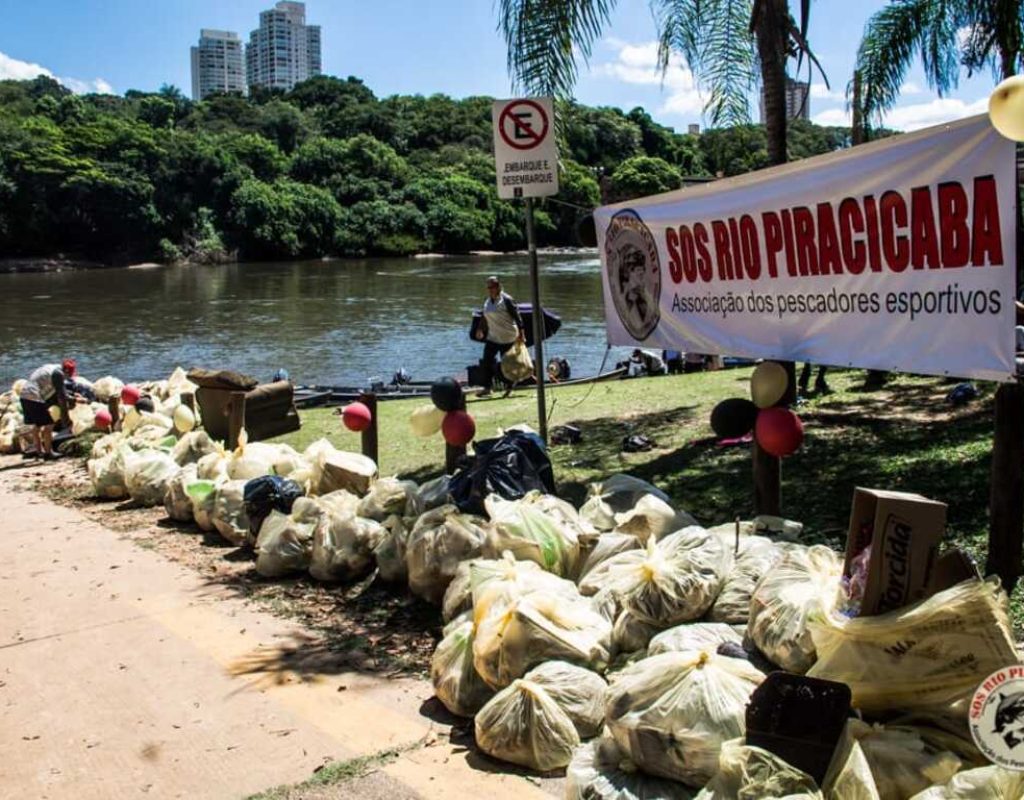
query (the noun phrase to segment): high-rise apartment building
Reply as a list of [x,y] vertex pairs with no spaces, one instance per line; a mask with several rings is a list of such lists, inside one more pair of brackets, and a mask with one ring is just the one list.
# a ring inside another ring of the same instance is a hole
[[[794,80],[787,77],[785,95],[786,116],[787,120],[799,119],[810,120],[810,88],[809,83]],[[765,121],[765,112],[764,95],[762,90],[760,101],[760,118],[762,125]]]
[[202,28],[198,45],[191,47],[192,96],[194,100],[200,100],[215,92],[244,94],[246,90],[246,81],[241,39],[234,32]]
[[305,25],[305,3],[286,0],[278,3],[271,9],[260,13],[260,27],[252,32],[246,50],[246,73],[248,85],[289,90],[297,83],[321,73],[321,33],[320,26]]

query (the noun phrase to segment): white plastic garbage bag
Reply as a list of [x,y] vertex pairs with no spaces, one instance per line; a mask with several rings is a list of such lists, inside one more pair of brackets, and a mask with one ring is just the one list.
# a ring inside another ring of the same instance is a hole
[[228,477],[233,480],[249,480],[266,475],[273,474],[273,464],[280,452],[276,446],[259,442],[250,443],[246,432],[243,428],[239,435],[238,446],[228,455],[226,467]]
[[500,559],[474,559],[468,564],[471,601],[477,623],[494,610],[505,608],[523,596],[537,590],[541,590],[558,595],[572,601],[579,601],[580,595],[574,583],[546,571],[533,561],[518,561],[507,551]]
[[316,527],[313,539],[312,560],[309,567],[311,576],[320,581],[353,581],[362,579],[371,573],[375,564],[373,552],[385,537],[386,531],[378,521],[362,518],[350,513],[329,513],[324,514]]
[[358,516],[383,522],[388,516],[418,517],[421,512],[416,494],[418,487],[413,481],[401,481],[396,478],[382,478],[375,481],[367,494],[360,502],[357,512]]
[[79,436],[90,430],[94,427],[96,410],[105,407],[103,404],[73,403],[68,411],[71,424],[71,431],[74,436]]
[[600,531],[612,531],[616,525],[615,514],[626,512],[635,507],[639,500],[647,495],[651,495],[670,505],[671,501],[668,495],[651,484],[629,475],[615,474],[600,483],[591,484],[589,488],[589,497],[580,510],[581,517]]
[[193,502],[187,490],[189,486],[197,481],[197,468],[194,463],[190,463],[180,469],[169,483],[164,498],[164,507],[169,518],[179,522],[191,522],[193,518]]
[[257,572],[264,577],[275,578],[303,572],[310,566],[314,543],[314,533],[324,513],[312,498],[300,497],[295,501],[290,515],[274,510],[263,520],[255,546]]
[[704,623],[698,622],[674,627],[659,633],[651,639],[648,648],[648,656],[668,652],[683,652],[697,650],[707,650],[715,653],[721,644],[729,643],[743,646],[743,637],[732,626],[721,623]]
[[655,496],[648,494],[640,498],[632,509],[615,515],[615,532],[633,535],[643,544],[650,539],[660,539],[669,534],[686,527],[696,524],[692,517],[684,512],[678,512],[667,503]]
[[473,665],[473,646],[475,626],[471,618],[467,617],[448,630],[434,652],[431,663],[431,678],[436,696],[453,715],[472,718],[495,693],[477,673]]
[[518,383],[534,375],[533,361],[524,342],[518,340],[502,357],[500,366],[502,374],[507,380],[513,383]]
[[222,445],[218,442],[214,442],[212,452],[200,457],[197,463],[197,473],[200,480],[224,480],[228,478],[227,470],[228,456]]
[[105,455],[90,459],[87,466],[88,472],[95,496],[111,499],[122,499],[128,497],[128,490],[125,480],[125,453],[130,451],[127,447],[122,447]]
[[93,383],[93,390],[97,398],[97,400],[105,404],[115,397],[120,398],[124,384],[118,379],[112,376],[106,376],[98,380]]
[[880,798],[884,800],[909,797],[922,791],[935,784],[945,784],[963,767],[960,759],[951,752],[929,744],[914,727],[870,725],[858,720],[851,720],[847,725],[847,733],[859,744],[868,765]]
[[[641,542],[631,534],[607,532],[581,543],[581,555],[576,577],[577,583],[583,584],[586,578],[591,571],[610,558],[621,553],[641,549]],[[588,584],[588,588],[592,591],[597,588]]]
[[205,456],[217,452],[217,448],[206,432],[194,430],[183,435],[174,447],[171,454],[176,463],[182,466],[192,463],[197,463]]
[[817,654],[809,625],[810,619],[823,616],[835,607],[842,570],[842,562],[839,556],[828,547],[818,545],[807,548],[795,546],[757,583],[751,602],[747,635],[771,661],[789,671],[804,674],[814,664]]
[[145,507],[152,507],[162,504],[170,483],[181,468],[167,453],[156,450],[146,450],[135,452],[125,452],[125,484],[130,497],[135,504]]
[[468,611],[472,611],[473,605],[472,589],[470,579],[470,568],[474,561],[468,560],[460,563],[452,580],[445,592],[442,602],[442,618],[446,623]]
[[571,761],[573,750],[581,743],[576,729],[569,717],[541,686],[525,680],[516,680],[487,703],[475,717],[475,741],[482,751],[498,759],[542,772],[546,772],[566,766]]
[[386,582],[395,583],[406,583],[408,579],[408,571],[406,563],[406,546],[410,531],[410,526],[405,519],[393,514],[382,522],[385,531],[384,536],[376,547],[373,554],[377,564],[380,578]]
[[651,774],[676,780],[695,787],[703,786],[718,769],[718,753],[723,743],[744,735],[746,707],[754,690],[762,680],[763,675],[746,661],[701,651],[654,655],[626,667],[617,677],[608,690],[607,725],[618,742],[636,764]]
[[722,527],[732,529],[720,534],[726,547],[734,553],[733,565],[726,578],[722,590],[706,617],[711,621],[734,624],[747,624],[749,620],[750,602],[757,583],[783,557],[784,551],[781,546],[763,536],[741,536],[738,554],[735,550],[735,525]]
[[648,645],[652,638],[662,630],[661,626],[656,626],[645,620],[639,618],[627,610],[623,610],[618,613],[613,624],[612,639],[612,649],[614,653],[633,653],[644,650]]
[[372,460],[362,454],[339,451],[323,438],[309,446],[304,453],[304,458],[311,464],[310,493],[323,495],[339,490],[347,490],[361,497],[366,494],[377,475],[377,466]]
[[420,517],[408,538],[406,546],[406,559],[410,588],[414,594],[432,603],[439,604],[461,561],[480,557],[485,537],[485,531],[481,526],[484,520],[460,513],[455,506],[444,506],[426,513]]
[[1009,798],[1024,798],[1024,772],[1013,771],[996,766],[987,766],[960,772],[943,785],[930,787],[913,796],[910,800],[1005,800]]
[[478,673],[491,685],[497,688],[506,686],[538,664],[553,660],[562,660],[598,671],[605,669],[609,659],[611,625],[583,598],[574,601],[552,592],[538,590],[521,597],[508,606],[496,607],[482,618],[478,617],[477,635],[474,645],[474,663]]
[[594,672],[563,661],[548,661],[531,670],[524,676],[524,680],[540,685],[573,722],[581,739],[588,739],[598,735],[604,727],[605,708],[607,684],[601,676]]
[[526,500],[508,501],[493,493],[485,499],[485,508],[491,521],[486,550],[489,558],[498,558],[506,551],[512,552],[516,559],[533,561],[548,571],[560,576],[572,575],[579,553],[579,542],[577,530],[536,503]]
[[237,546],[246,545],[250,540],[250,523],[244,502],[244,490],[247,480],[226,480],[217,484],[214,494],[213,507],[210,518],[215,528],[226,541]]
[[983,679],[998,669],[1019,661],[1008,617],[1008,600],[996,577],[984,581],[976,579],[965,581],[920,602],[885,614],[850,619],[836,614],[820,614],[812,621],[809,629],[818,652],[818,661],[809,671],[808,675],[850,684],[854,706],[866,711],[921,708],[946,703],[972,695]]
[[622,608],[631,612],[634,617],[659,627],[664,628],[700,618],[711,606],[720,591],[731,564],[731,556],[719,538],[696,526],[685,528],[661,540],[649,539],[645,549],[625,552],[608,559],[589,573],[581,585],[581,592],[591,594],[604,587],[610,587],[619,596]]
[[566,770],[565,800],[691,800],[695,792],[677,782],[651,776],[639,770],[613,738],[607,735],[575,749],[571,763]]

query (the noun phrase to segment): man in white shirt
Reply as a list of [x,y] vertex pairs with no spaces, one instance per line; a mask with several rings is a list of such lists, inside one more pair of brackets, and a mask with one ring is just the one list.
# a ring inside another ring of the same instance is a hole
[[66,359],[63,364],[46,364],[34,370],[25,382],[20,394],[22,411],[26,424],[33,426],[33,437],[36,454],[47,460],[60,457],[53,449],[53,433],[54,421],[50,415],[50,405],[59,406],[63,418],[67,419],[69,411],[67,394],[65,384],[66,379],[74,377],[75,363],[73,359]]
[[518,341],[524,341],[524,329],[522,319],[515,301],[506,293],[502,291],[501,284],[497,276],[490,276],[486,282],[488,296],[484,302],[481,324],[476,334],[477,339],[484,342],[484,351],[481,363],[483,370],[483,389],[478,395],[482,397],[491,395],[497,357],[506,352]]

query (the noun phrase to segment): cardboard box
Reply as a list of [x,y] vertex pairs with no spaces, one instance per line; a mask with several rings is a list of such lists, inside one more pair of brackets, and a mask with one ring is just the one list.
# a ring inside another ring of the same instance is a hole
[[871,553],[860,611],[861,616],[875,615],[900,608],[930,596],[934,570],[946,522],[946,505],[915,494],[859,488],[854,493],[847,541],[844,573],[849,576],[852,561],[866,547],[870,547]]

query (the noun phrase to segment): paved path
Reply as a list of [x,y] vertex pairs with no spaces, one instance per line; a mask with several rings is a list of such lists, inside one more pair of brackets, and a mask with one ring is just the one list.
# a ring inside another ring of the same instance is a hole
[[434,724],[420,710],[433,693],[427,682],[332,671],[326,658],[318,670],[302,659],[297,671],[281,665],[280,651],[303,640],[302,630],[226,595],[222,588],[206,586],[198,575],[124,539],[78,513],[32,494],[12,491],[14,471],[0,473],[0,796],[16,798],[236,798],[277,785],[303,781],[320,764],[417,744],[364,783],[350,785],[337,796],[421,800],[468,798],[535,800],[551,796],[520,776],[489,773],[477,755],[446,740],[447,727]]

